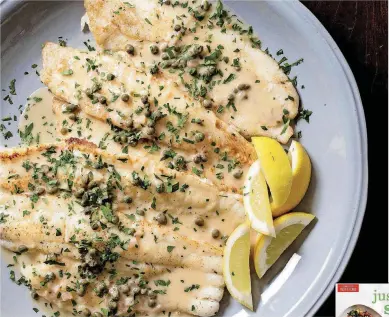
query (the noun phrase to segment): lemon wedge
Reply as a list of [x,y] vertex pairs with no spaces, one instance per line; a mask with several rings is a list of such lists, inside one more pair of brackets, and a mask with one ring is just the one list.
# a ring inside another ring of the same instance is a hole
[[281,145],[276,140],[266,137],[253,137],[252,141],[258,157],[264,177],[270,190],[272,199],[271,204],[272,209],[276,209],[283,205],[287,200],[291,190],[292,184],[292,171],[288,156]]
[[305,149],[300,143],[296,141],[292,141],[288,154],[288,157],[292,167],[292,185],[290,193],[288,198],[286,202],[282,205],[277,207],[273,205],[272,212],[274,217],[277,217],[291,210],[297,206],[301,201],[305,195],[309,185],[311,177],[311,162],[309,157]]
[[249,266],[250,250],[250,225],[246,222],[237,227],[230,236],[224,249],[223,266],[223,274],[225,283],[229,292],[234,299],[251,310],[253,309],[251,290],[250,265]]
[[266,235],[275,236],[272,214],[266,182],[261,170],[260,162],[256,161],[251,166],[247,174],[244,189],[244,194],[243,198],[245,210],[251,223],[251,227],[255,230]]
[[260,234],[257,239],[254,251],[254,262],[256,273],[260,279],[266,272],[276,261],[280,256],[289,246],[309,223],[315,218],[313,215],[307,213],[297,212],[292,212],[275,219],[274,223],[276,235],[276,238],[274,238]]

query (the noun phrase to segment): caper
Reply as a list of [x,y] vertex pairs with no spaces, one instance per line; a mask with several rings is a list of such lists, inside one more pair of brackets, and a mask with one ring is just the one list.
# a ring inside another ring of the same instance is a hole
[[85,207],[86,206],[87,206],[89,200],[89,196],[88,192],[85,192],[82,197],[81,200],[81,206]]
[[37,291],[33,289],[30,294],[33,299],[36,300],[40,297],[39,296],[37,292],[35,292]]
[[142,290],[138,287],[136,286],[131,289],[131,293],[134,295],[138,295],[141,291]]
[[201,132],[197,132],[194,137],[195,137],[195,141],[197,142],[201,142],[205,139],[205,135]]
[[119,221],[119,220],[118,216],[114,215],[113,217],[112,215],[111,221],[113,224],[117,224]]
[[59,188],[56,186],[51,186],[47,189],[47,193],[50,194],[54,194],[58,192]]
[[60,129],[60,133],[63,135],[67,134],[69,132],[67,128],[63,127]]
[[123,202],[124,200],[124,202],[129,204],[133,202],[133,199],[131,197],[128,196],[124,197]]
[[162,183],[161,183],[157,185],[156,188],[157,193],[163,193],[165,190],[165,185]]
[[150,69],[150,74],[154,75],[158,73],[159,71],[158,65],[153,65]]
[[92,104],[94,104],[98,103],[98,97],[97,96],[93,96],[92,100]]
[[241,178],[243,174],[243,170],[239,169],[233,173],[233,177],[237,179],[240,179]]
[[109,290],[109,294],[112,300],[117,301],[119,300],[120,295],[119,290],[117,286],[112,286]]
[[125,284],[123,285],[121,285],[120,289],[122,293],[126,294],[127,295],[130,290],[130,289],[129,285]]
[[95,293],[96,291],[97,296],[102,297],[107,290],[107,286],[102,282],[101,282],[97,284],[95,288]]
[[157,121],[161,119],[161,117],[162,119],[164,115],[163,114],[160,110],[157,110],[153,112],[152,116],[154,119],[154,121]]
[[163,4],[168,5],[172,4],[171,3],[171,1],[169,0],[164,0],[163,3]]
[[148,301],[148,305],[150,308],[154,308],[157,304],[156,300],[152,299],[149,299]]
[[137,209],[136,212],[136,214],[140,216],[144,216],[145,215],[145,211],[142,209]]
[[91,316],[92,317],[104,317],[102,313],[98,312],[94,312]]
[[228,96],[228,100],[231,101],[233,101],[235,98],[234,94],[229,94]]
[[161,225],[166,225],[167,223],[167,218],[165,214],[164,213],[160,213],[156,216],[155,220]]
[[153,292],[155,291],[149,290],[147,294],[150,299],[156,299],[157,298],[157,294],[155,293]]
[[139,185],[141,181],[140,181],[139,177],[134,177],[133,175],[133,178],[131,180],[132,185],[137,186]]
[[168,60],[165,60],[161,62],[160,65],[162,69],[165,69],[170,67],[171,65],[172,67],[172,61]]
[[118,305],[117,301],[111,300],[108,302],[108,308],[112,311],[116,311],[118,306]]
[[57,259],[57,255],[55,253],[51,253],[47,255],[45,262],[49,262],[56,261]]
[[196,217],[195,222],[196,225],[199,226],[203,226],[204,224],[204,219],[201,217]]
[[108,81],[112,81],[115,77],[114,74],[110,73],[108,73],[106,78],[107,78]]
[[130,118],[127,118],[125,124],[126,127],[128,128],[132,128],[133,126],[133,120],[130,116]]
[[174,26],[174,30],[177,32],[181,30],[181,25],[178,24]]
[[177,167],[181,167],[185,166],[185,158],[183,156],[179,155],[177,155],[176,157],[175,155],[174,162]]
[[165,61],[170,59],[170,58],[169,54],[165,53],[164,52],[161,56],[161,59]]
[[93,92],[91,88],[87,88],[86,90],[85,88],[85,93],[91,100],[93,97]]
[[171,63],[171,67],[174,68],[178,68],[179,66],[180,59],[179,61],[178,59],[176,60]]
[[250,88],[250,85],[242,83],[240,84],[239,84],[237,88],[242,91],[242,90],[246,90]]
[[121,96],[121,100],[125,102],[129,101],[130,98],[129,94],[122,94]]
[[135,51],[135,49],[133,45],[129,44],[127,44],[125,48],[126,52],[131,55],[134,55]]
[[88,206],[83,209],[84,214],[89,215],[91,214],[94,208],[92,206]]
[[43,165],[40,167],[40,171],[45,174],[49,173],[50,169],[51,168],[47,165]]
[[130,235],[134,236],[136,232],[137,231],[133,228],[129,228],[128,233]]
[[67,112],[68,111],[69,112],[73,112],[77,110],[78,109],[78,105],[72,104],[67,104],[65,108]]
[[159,50],[158,46],[156,45],[151,45],[150,48],[151,53],[155,55],[158,54]]
[[[152,113],[153,112],[149,109],[146,109],[145,113],[145,117],[147,117],[147,118],[151,117]],[[154,122],[152,125],[148,125],[150,126],[154,126]]]
[[141,98],[141,102],[144,104],[148,104],[148,96],[147,95],[143,95]]
[[90,172],[87,174],[83,174],[81,180],[82,186],[86,187],[89,182],[89,173],[92,173]]
[[144,128],[144,133],[147,135],[153,135],[155,133],[155,129],[152,127],[148,127]]
[[99,229],[99,226],[98,222],[95,222],[91,223],[91,226],[92,230],[96,230]]
[[223,59],[224,62],[227,63],[229,62],[229,57],[228,56],[224,56]]
[[80,189],[78,189],[74,194],[76,198],[81,198],[85,192],[86,191],[82,188]]
[[195,76],[197,72],[197,69],[193,67],[189,69],[188,72],[191,76]]
[[81,284],[79,288],[77,290],[77,295],[80,295],[78,296],[82,297],[86,294],[87,286],[88,285]]
[[94,93],[100,91],[102,87],[100,83],[94,83],[92,86],[91,91],[92,89],[92,93]]
[[46,281],[47,280],[48,281],[52,281],[56,279],[56,275],[52,272],[51,272],[49,273],[45,276]]
[[89,309],[88,308],[84,308],[80,311],[80,315],[84,317],[88,317],[91,316],[91,313]]
[[201,45],[195,44],[193,45],[189,48],[187,52],[188,56],[193,57],[195,57],[201,53],[204,49],[205,48]]
[[44,187],[38,187],[37,189],[36,187],[35,194],[39,195],[43,195],[45,192],[46,191]]
[[124,135],[120,137],[120,142],[125,143],[129,142],[128,141],[128,140],[127,136]]
[[208,99],[205,99],[203,102],[203,106],[208,109],[211,108],[212,108],[212,101]]
[[99,103],[102,104],[106,104],[107,102],[107,100],[105,96],[99,96],[98,99]]
[[93,180],[89,182],[88,185],[88,189],[91,189],[95,187],[98,187],[99,183],[97,181]]
[[72,113],[68,116],[70,120],[75,121],[77,120],[77,118],[76,114]]
[[210,1],[205,1],[201,4],[203,5],[201,6],[204,11],[208,11],[210,9],[211,5],[209,2]]
[[24,245],[20,245],[18,248],[18,253],[23,253],[28,251],[28,248]]
[[213,76],[216,72],[217,70],[215,66],[205,66],[207,67],[203,67],[199,69],[199,73],[201,76],[208,77]]
[[199,164],[203,162],[207,162],[207,158],[205,154],[200,153],[198,154],[197,154],[193,157],[193,161],[195,164]]
[[211,233],[212,237],[215,238],[215,239],[219,237],[220,233],[221,232],[217,229],[213,229]]
[[194,156],[193,161],[195,164],[200,164],[202,162],[201,157],[201,156],[202,155],[198,154]]

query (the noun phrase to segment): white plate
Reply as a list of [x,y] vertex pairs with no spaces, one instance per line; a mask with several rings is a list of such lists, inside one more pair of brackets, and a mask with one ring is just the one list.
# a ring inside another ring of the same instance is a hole
[[[365,120],[358,90],[352,74],[338,47],[315,17],[300,2],[229,1],[228,5],[247,22],[253,26],[263,43],[263,48],[268,47],[273,54],[282,48],[291,63],[303,56],[305,62],[292,70],[292,75],[298,75],[298,86],[304,107],[313,111],[310,124],[300,122],[298,128],[302,130],[302,142],[310,154],[313,165],[313,177],[308,194],[299,210],[311,212],[319,219],[305,239],[300,238],[265,277],[265,283],[260,283],[254,278],[254,294],[256,313],[248,312],[226,295],[219,316],[237,316],[293,317],[312,316],[334,288],[334,284],[340,277],[352,252],[358,236],[365,208],[367,191],[367,148]],[[3,102],[0,111],[1,118],[7,115],[19,115],[18,106],[24,104],[29,94],[42,85],[31,66],[35,63],[40,65],[41,44],[47,41],[57,41],[60,35],[68,40],[68,46],[82,47],[88,36],[80,33],[80,19],[84,12],[82,2],[35,1],[25,4],[6,1],[2,3],[1,76],[2,88],[7,88],[9,81],[15,77],[17,94],[13,99],[14,105]],[[25,288],[16,286],[9,278],[4,257],[1,263],[1,308],[0,313],[2,317],[20,317],[41,316],[31,310],[35,306]],[[273,278],[290,255],[296,252],[302,257],[285,283]],[[31,75],[23,75],[27,69]],[[12,132],[16,135],[16,125]],[[18,143],[16,139],[10,145]]]

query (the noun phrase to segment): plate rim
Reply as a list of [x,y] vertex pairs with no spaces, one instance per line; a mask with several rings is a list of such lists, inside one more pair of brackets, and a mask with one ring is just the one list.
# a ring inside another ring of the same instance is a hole
[[[320,295],[315,298],[312,303],[307,303],[305,308],[302,309],[306,316],[313,316],[323,304],[333,290],[333,288],[345,270],[357,243],[363,220],[366,209],[368,193],[368,153],[367,132],[365,116],[362,102],[358,87],[355,78],[349,65],[343,54],[334,40],[327,30],[309,9],[297,0],[287,0],[282,3],[288,6],[298,14],[305,18],[306,22],[310,24],[325,41],[334,55],[345,76],[350,87],[354,102],[353,108],[356,110],[358,137],[360,152],[360,157],[359,157],[361,169],[359,171],[360,181],[357,187],[357,191],[359,199],[356,203],[356,211],[353,223],[353,229],[346,239],[340,252],[336,260],[335,267],[322,284],[319,291]],[[15,1],[5,0],[0,2],[0,23],[2,24],[14,14],[18,8],[30,0],[19,0]],[[263,0],[267,2],[272,2],[272,0]],[[81,0],[72,0],[75,1],[83,1]],[[233,0],[225,0],[228,2]]]
[[356,111],[358,131],[358,139],[361,153],[360,156],[361,170],[359,171],[361,180],[357,187],[357,191],[359,199],[356,205],[356,214],[352,231],[344,245],[341,252],[338,256],[336,267],[332,273],[326,279],[326,283],[323,283],[319,297],[311,304],[305,310],[307,316],[313,316],[318,310],[334,289],[333,288],[344,272],[349,262],[355,248],[361,229],[366,209],[368,193],[368,149],[366,121],[362,102],[358,86],[349,64],[335,41],[324,26],[312,12],[300,2],[296,0],[289,0],[285,2],[299,14],[301,14],[318,32],[326,42],[342,68],[351,90],[354,101],[354,108]]

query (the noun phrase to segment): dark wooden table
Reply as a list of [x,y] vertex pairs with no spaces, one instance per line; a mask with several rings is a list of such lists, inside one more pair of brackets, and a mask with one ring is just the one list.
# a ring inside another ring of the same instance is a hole
[[[384,1],[372,1],[303,1],[304,5],[310,9],[326,28],[337,43],[349,64],[355,76],[361,95],[367,122],[369,157],[369,188],[367,208],[362,228],[355,251],[340,282],[367,283],[388,283],[388,224],[387,173],[388,162],[387,158],[388,112],[388,3]],[[318,312],[316,316],[335,316],[335,297],[334,292]]]

